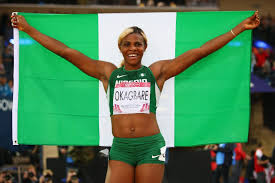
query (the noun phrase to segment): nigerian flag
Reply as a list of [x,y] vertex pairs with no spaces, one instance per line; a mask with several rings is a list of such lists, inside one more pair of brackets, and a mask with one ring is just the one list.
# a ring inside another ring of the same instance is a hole
[[[110,146],[112,142],[111,124],[106,96],[101,82],[83,73],[69,62],[47,50],[23,32],[14,29],[15,47],[15,63],[13,117],[13,142],[20,144],[73,145],[91,145]],[[192,146],[212,143],[243,142],[247,140],[249,125],[249,104],[251,37],[251,31],[245,31],[221,49],[196,63],[182,73],[166,82],[160,98],[157,114],[157,119],[162,133],[168,146]],[[254,12],[190,12],[180,13],[173,12],[169,13],[124,13],[102,14],[81,14],[75,15],[18,13],[25,16],[29,23],[43,33],[56,39],[94,59],[112,62],[118,66],[123,59],[117,45],[118,36],[126,27],[137,26],[144,30],[148,38],[148,47],[143,57],[142,64],[148,66],[157,60],[171,59],[190,49],[199,47],[205,42],[230,30],[246,17],[251,16]]]

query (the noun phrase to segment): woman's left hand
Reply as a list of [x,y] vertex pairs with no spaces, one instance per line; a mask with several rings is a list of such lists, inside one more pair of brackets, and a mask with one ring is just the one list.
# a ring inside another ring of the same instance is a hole
[[243,26],[245,29],[246,30],[253,29],[259,26],[260,25],[260,21],[258,9],[253,15],[247,18],[242,22]]

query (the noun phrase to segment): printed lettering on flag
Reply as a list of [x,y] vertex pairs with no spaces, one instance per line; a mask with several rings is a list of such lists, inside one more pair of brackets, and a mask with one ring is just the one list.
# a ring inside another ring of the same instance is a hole
[[113,114],[120,114],[139,113],[149,113],[150,105],[150,89],[151,83],[149,82],[128,82],[122,81],[124,82],[117,83],[115,86],[113,100]]

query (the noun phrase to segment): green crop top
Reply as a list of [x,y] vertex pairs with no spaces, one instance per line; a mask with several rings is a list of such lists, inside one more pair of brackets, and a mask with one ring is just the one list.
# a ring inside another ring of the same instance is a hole
[[113,71],[110,77],[108,87],[107,94],[108,102],[109,100],[110,115],[124,114],[145,113],[149,113],[151,112],[156,113],[156,109],[159,101],[160,93],[159,87],[157,86],[155,78],[151,70],[147,66],[143,66],[137,70],[128,71],[123,67],[117,69]]

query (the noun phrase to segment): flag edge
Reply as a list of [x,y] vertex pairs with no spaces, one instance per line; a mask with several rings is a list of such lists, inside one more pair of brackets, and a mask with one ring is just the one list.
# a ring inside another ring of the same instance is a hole
[[[18,119],[18,97],[19,79],[19,30],[15,28],[13,28],[14,38],[14,72],[13,76],[14,82],[13,101],[12,114],[12,139],[13,145],[18,145],[18,123],[17,125]],[[15,12],[16,14],[18,13],[16,12]]]

